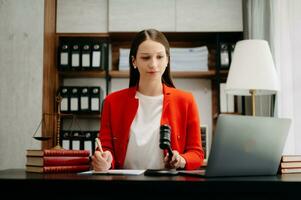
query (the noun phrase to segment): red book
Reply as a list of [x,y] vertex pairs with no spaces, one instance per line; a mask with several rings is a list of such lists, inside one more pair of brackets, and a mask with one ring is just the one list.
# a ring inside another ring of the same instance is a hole
[[39,166],[26,166],[26,172],[46,173],[73,173],[77,172],[86,171],[90,170],[90,166],[88,165],[76,165],[74,166]]
[[27,152],[27,156],[81,156],[85,157],[90,155],[90,151],[88,150],[64,150],[50,149],[40,150],[28,149]]
[[62,166],[83,165],[89,165],[90,160],[88,156],[84,157],[68,156],[27,156],[27,161],[26,165],[35,166]]

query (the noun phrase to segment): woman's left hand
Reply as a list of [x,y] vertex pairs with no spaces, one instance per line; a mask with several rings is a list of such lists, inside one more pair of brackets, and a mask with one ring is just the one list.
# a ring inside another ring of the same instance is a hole
[[180,155],[178,151],[174,150],[173,151],[173,156],[170,158],[169,154],[167,153],[164,159],[165,167],[171,169],[176,169],[180,168],[184,169],[186,164],[186,160]]

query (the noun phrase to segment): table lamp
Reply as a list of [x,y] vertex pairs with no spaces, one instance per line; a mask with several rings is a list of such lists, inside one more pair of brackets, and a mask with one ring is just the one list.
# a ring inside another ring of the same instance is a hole
[[244,40],[237,42],[235,47],[226,84],[226,93],[236,95],[248,96],[252,95],[252,115],[255,116],[255,95],[270,95],[276,93],[280,88],[277,73],[274,64],[270,49],[267,41],[263,40]]

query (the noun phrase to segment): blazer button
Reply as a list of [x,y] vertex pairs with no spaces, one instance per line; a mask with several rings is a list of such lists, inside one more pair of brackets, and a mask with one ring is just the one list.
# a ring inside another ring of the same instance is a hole
[[179,136],[178,134],[177,139],[180,140],[180,135]]

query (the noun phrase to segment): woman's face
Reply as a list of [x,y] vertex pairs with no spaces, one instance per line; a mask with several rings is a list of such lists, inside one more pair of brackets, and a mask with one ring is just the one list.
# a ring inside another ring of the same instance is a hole
[[138,68],[140,76],[140,81],[150,81],[157,80],[161,82],[161,78],[165,70],[168,63],[168,58],[166,54],[166,50],[164,46],[160,43],[152,40],[144,40],[146,41],[142,42],[138,48],[136,58],[133,58],[133,64]]

